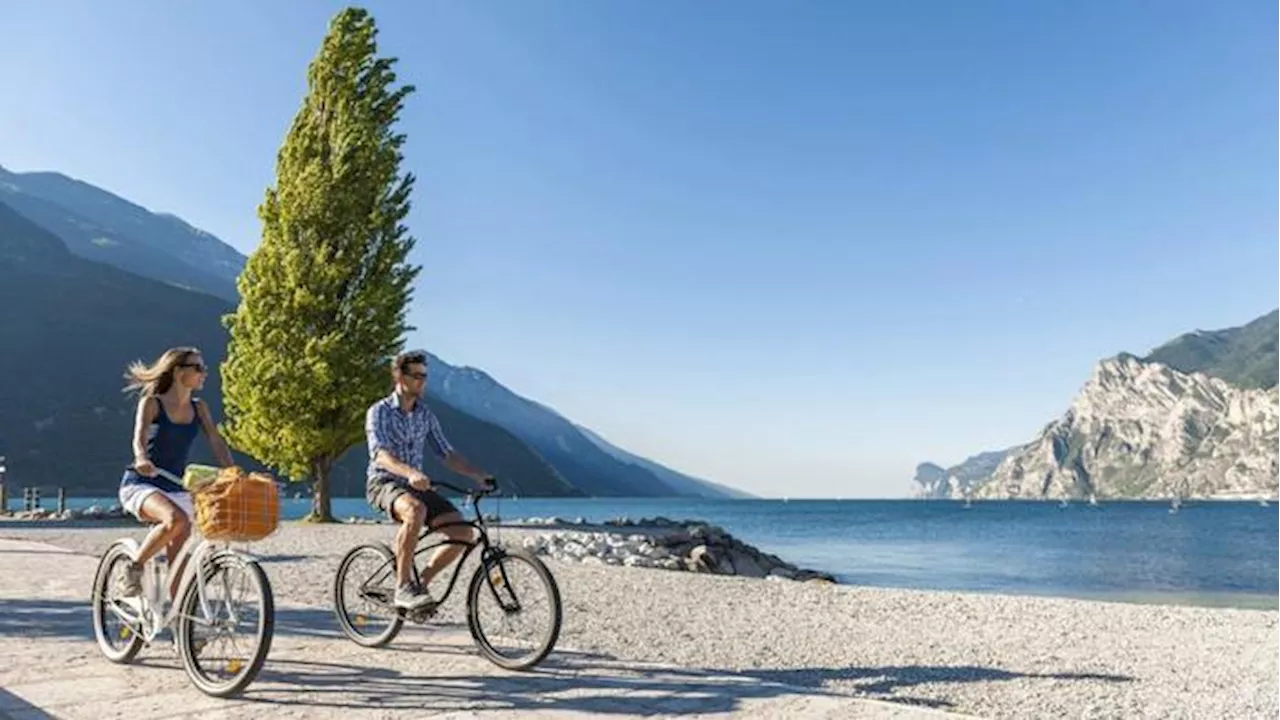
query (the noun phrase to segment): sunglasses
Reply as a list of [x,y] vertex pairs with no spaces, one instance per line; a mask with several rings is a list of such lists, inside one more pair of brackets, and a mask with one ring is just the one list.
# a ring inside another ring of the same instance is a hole
[[199,373],[203,373],[207,372],[207,366],[202,363],[181,363],[178,367],[195,369]]
[[428,373],[408,372],[404,372],[404,376],[418,380],[426,380],[428,377]]

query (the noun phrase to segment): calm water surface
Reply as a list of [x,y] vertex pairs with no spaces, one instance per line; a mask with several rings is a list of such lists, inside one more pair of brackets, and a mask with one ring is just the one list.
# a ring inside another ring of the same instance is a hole
[[[721,526],[740,539],[799,565],[831,572],[843,582],[890,587],[1030,594],[1146,602],[1278,608],[1280,557],[1280,515],[1275,505],[1262,506],[1255,502],[1190,502],[1173,514],[1166,502],[1120,502],[1061,506],[1051,502],[978,502],[968,508],[954,501],[840,500],[526,499],[492,498],[482,503],[486,514],[497,513],[505,520],[553,516],[601,521],[621,516],[703,519]],[[368,517],[373,513],[363,498],[335,498],[334,515]],[[302,517],[310,507],[307,500],[286,500],[283,511],[286,518]],[[114,505],[114,499],[70,499],[69,506]]]

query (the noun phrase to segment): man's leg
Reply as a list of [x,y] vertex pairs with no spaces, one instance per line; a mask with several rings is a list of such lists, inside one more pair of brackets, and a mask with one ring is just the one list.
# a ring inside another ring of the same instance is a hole
[[[447,525],[462,521],[462,516],[455,509],[430,518],[432,528],[438,528],[437,532],[454,541],[472,543],[478,540],[475,528],[465,525]],[[422,583],[424,587],[428,586],[432,579],[442,570],[448,567],[466,548],[461,544],[444,544],[434,550],[423,572]]]
[[412,567],[417,541],[426,516],[426,508],[418,499],[407,493],[401,493],[391,501],[392,518],[399,520],[400,526],[396,538],[397,588],[395,594],[395,604],[400,607],[412,609],[431,603],[431,598],[413,580]]

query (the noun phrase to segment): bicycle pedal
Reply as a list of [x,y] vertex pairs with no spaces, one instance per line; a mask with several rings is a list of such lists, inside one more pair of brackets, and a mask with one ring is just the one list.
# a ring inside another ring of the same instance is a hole
[[412,622],[420,624],[429,620],[436,615],[439,605],[435,604],[407,612],[405,617]]

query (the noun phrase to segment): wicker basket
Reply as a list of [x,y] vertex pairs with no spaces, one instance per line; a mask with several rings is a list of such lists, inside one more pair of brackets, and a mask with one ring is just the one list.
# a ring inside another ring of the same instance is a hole
[[279,494],[273,478],[265,473],[245,473],[239,466],[220,470],[216,480],[206,484],[193,494],[197,524],[202,535],[211,541],[250,542],[264,539],[277,529],[279,521]]

